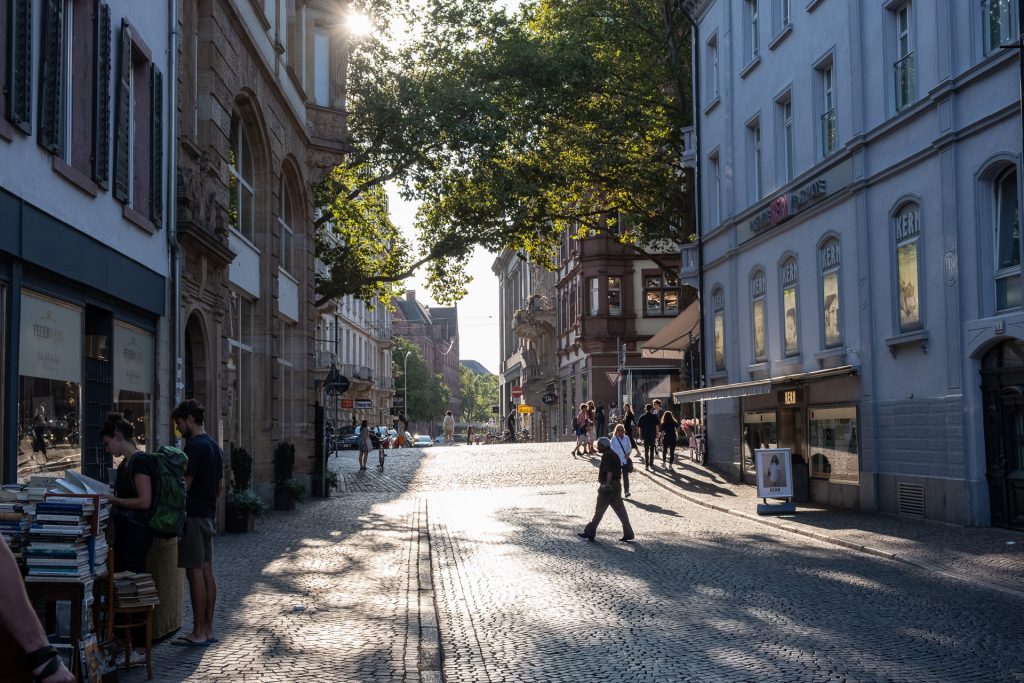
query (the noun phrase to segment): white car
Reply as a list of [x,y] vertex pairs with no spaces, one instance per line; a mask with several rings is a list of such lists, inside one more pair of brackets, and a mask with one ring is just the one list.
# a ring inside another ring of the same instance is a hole
[[432,444],[432,438],[428,435],[419,435],[415,437],[413,443],[413,447],[417,448],[421,448],[430,447]]

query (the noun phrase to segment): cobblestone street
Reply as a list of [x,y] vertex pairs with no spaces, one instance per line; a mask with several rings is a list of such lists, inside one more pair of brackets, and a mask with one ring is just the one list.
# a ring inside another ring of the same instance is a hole
[[[386,473],[355,471],[353,451],[332,459],[331,466],[343,475],[341,493],[262,520],[256,534],[218,537],[215,552],[220,592],[216,622],[221,641],[207,648],[155,647],[157,681],[439,680],[430,662],[435,599],[446,681],[1024,681],[1024,556],[1021,535],[986,529],[966,529],[852,513],[810,510],[787,520],[748,519],[755,501],[749,492],[694,464],[677,465],[673,473],[635,474],[627,507],[638,541],[620,544],[618,519],[608,513],[593,544],[576,537],[593,512],[596,484],[595,460],[570,456],[568,444],[443,448],[391,453]],[[430,528],[430,567],[423,533]],[[121,680],[144,681],[141,670]]]

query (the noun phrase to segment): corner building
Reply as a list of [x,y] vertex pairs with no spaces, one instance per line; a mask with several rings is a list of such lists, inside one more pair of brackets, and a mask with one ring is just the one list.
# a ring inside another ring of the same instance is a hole
[[710,462],[752,482],[754,448],[789,447],[809,469],[809,498],[831,505],[909,515],[959,524],[1024,527],[1024,392],[1024,313],[1022,309],[1019,223],[1021,115],[1018,51],[999,48],[1017,37],[1017,3],[1006,0],[865,2],[766,0],[696,0],[685,3],[698,25],[703,319],[706,338],[705,389],[677,393],[677,401],[705,400]]

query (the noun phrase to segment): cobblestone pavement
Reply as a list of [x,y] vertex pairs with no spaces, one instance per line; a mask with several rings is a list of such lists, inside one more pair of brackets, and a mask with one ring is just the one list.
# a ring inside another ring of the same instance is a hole
[[[356,472],[354,451],[330,460],[341,476],[341,492],[262,519],[255,534],[218,536],[214,544],[219,590],[217,625],[220,642],[207,648],[182,648],[160,643],[153,653],[157,681],[438,681],[427,660],[439,637],[448,681],[1024,681],[1024,596],[1013,591],[1023,572],[1020,554],[1004,543],[1022,536],[835,511],[804,511],[781,522],[821,538],[786,532],[744,517],[756,503],[748,487],[737,487],[697,465],[677,466],[676,473],[634,474],[628,510],[639,541],[623,545],[615,515],[606,515],[594,544],[575,537],[594,510],[596,459],[570,456],[568,443],[391,451],[384,471]],[[941,571],[973,575],[1001,590],[823,542],[825,537],[934,563]],[[144,670],[135,669],[121,681],[145,681]],[[185,630],[192,625],[186,596]],[[423,509],[429,510],[429,545]]]

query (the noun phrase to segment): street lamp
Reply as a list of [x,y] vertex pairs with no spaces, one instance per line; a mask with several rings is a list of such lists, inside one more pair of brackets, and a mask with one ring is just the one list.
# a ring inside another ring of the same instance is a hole
[[408,410],[408,386],[407,365],[408,359],[411,354],[411,350],[406,352],[403,363],[404,393],[404,410],[403,412]]

